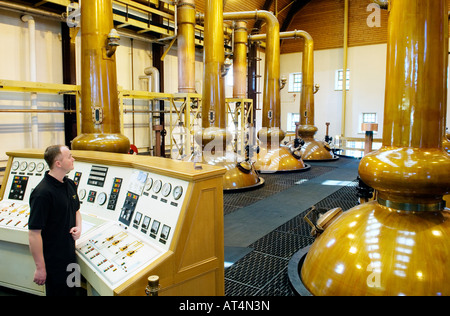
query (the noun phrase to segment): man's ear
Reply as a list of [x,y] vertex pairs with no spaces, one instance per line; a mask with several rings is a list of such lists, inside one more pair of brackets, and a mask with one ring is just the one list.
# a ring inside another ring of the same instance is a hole
[[55,160],[54,165],[54,166],[59,167],[61,167],[61,161],[60,160]]

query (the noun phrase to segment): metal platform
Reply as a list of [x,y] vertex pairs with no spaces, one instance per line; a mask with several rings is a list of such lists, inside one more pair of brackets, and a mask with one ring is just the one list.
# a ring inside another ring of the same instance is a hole
[[[302,249],[306,249],[315,241],[310,235],[310,227],[303,218],[309,210],[310,206],[315,205],[319,212],[324,212],[338,206],[346,210],[358,205],[358,199],[356,195],[356,180],[358,160],[343,158],[337,167],[334,162],[324,163],[312,167],[308,173],[300,174],[281,174],[265,175],[266,181],[265,189],[270,188],[266,192],[254,191],[247,195],[243,192],[242,195],[230,196],[225,195],[224,205],[231,212],[237,212],[251,209],[254,203],[261,203],[268,204],[272,203],[271,199],[278,203],[279,212],[288,207],[280,202],[286,194],[295,200],[295,191],[310,195],[312,200],[314,199],[314,192],[305,193],[309,190],[305,183],[312,182],[322,183],[324,179],[342,180],[340,189],[330,185],[330,194],[305,208],[300,202],[296,215],[263,236],[245,246],[241,245],[242,257],[233,262],[229,262],[225,270],[225,296],[296,296],[299,292],[292,288],[288,275],[288,266],[292,257]],[[225,262],[230,256],[226,253],[234,251],[240,247],[228,247],[225,242]],[[342,179],[337,178],[340,174],[344,175]],[[302,177],[310,177],[303,182]],[[353,181],[348,179],[354,174]],[[316,188],[314,186],[310,186],[312,191]]]

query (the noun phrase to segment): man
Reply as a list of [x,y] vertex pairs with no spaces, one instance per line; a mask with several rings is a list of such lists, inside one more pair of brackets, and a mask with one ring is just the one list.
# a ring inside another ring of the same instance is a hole
[[47,148],[44,154],[44,158],[50,169],[45,174],[42,180],[33,191],[30,196],[29,239],[30,250],[35,262],[36,267],[34,282],[39,285],[45,285],[47,296],[61,295],[66,296],[75,294],[75,288],[67,286],[67,278],[72,271],[67,269],[69,264],[76,263],[75,248],[75,241],[80,237],[82,223],[76,185],[72,180],[66,177],[67,173],[74,169],[73,164],[74,160],[69,149],[65,146],[55,145]]

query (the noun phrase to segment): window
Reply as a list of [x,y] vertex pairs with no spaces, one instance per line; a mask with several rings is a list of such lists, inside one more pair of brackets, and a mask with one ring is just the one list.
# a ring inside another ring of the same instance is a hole
[[[343,73],[343,69],[341,69],[336,71],[336,75],[335,90],[342,90],[343,84],[343,77],[344,77]],[[347,69],[346,76],[346,90],[349,90],[350,84],[350,70]]]
[[301,92],[302,82],[302,73],[292,73],[290,74],[289,75],[289,83],[288,92]]
[[375,113],[363,113],[363,117],[362,118],[363,122],[361,123],[377,123],[377,114]]
[[[359,115],[359,129],[358,133],[362,133],[361,134],[365,133],[362,129],[362,124],[367,123],[373,123],[377,124],[378,123],[377,119],[377,113],[375,112],[361,112]],[[374,131],[374,134],[377,134],[377,131]]]
[[300,117],[299,113],[288,113],[287,120],[287,131],[291,131],[294,132],[296,128],[296,127],[295,123],[300,121]]

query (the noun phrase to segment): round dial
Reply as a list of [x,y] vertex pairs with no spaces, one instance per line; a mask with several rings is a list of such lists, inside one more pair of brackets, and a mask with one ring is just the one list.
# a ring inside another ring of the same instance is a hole
[[170,183],[166,183],[163,185],[162,192],[163,196],[167,197],[170,193],[172,188],[172,185]]
[[21,171],[25,171],[27,169],[28,163],[25,161],[23,161],[20,165],[20,169]]
[[153,185],[153,190],[156,194],[157,193],[161,190],[162,185],[162,181],[160,180],[156,180]]
[[183,192],[183,188],[180,186],[176,186],[173,191],[173,196],[175,200],[178,200],[181,196]]
[[36,168],[36,163],[34,162],[30,162],[28,166],[28,171],[31,172]]
[[12,165],[12,170],[14,171],[18,169],[19,167],[19,162],[18,161],[14,161]]
[[38,172],[42,172],[44,169],[45,168],[44,163],[41,162],[37,164],[36,171]]
[[85,198],[86,194],[86,190],[84,189],[80,189],[78,193],[79,199],[82,200]]
[[150,190],[153,184],[153,179],[149,177],[147,180],[146,184],[145,185],[145,190],[148,191]]
[[107,194],[103,192],[101,192],[98,196],[97,201],[99,205],[101,205],[105,204],[105,203],[107,199]]

